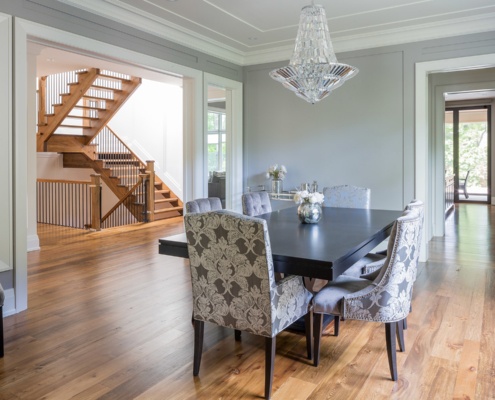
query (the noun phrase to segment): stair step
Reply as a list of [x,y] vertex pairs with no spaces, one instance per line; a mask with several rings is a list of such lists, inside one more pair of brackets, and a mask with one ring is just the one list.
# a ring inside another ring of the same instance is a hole
[[82,96],[82,98],[93,99],[99,100],[100,101],[104,101],[112,102],[116,101],[113,99],[105,98],[96,96],[86,95],[86,94]]
[[[103,107],[95,107],[79,105],[75,105],[74,108],[83,109],[91,110],[106,111],[107,109]],[[62,104],[56,104],[58,105],[54,105],[54,106],[58,106]]]
[[179,201],[177,197],[173,197],[175,198],[170,198],[155,200],[155,204],[171,203]]
[[179,206],[175,207],[172,207],[159,210],[155,210],[154,213],[156,214],[160,214],[169,212],[174,211],[179,211],[179,212],[183,211],[183,207]]
[[66,128],[79,128],[83,129],[87,128],[91,128],[90,126],[76,125],[64,124],[60,124],[59,127]]
[[171,190],[170,192],[170,189],[158,189],[160,190],[155,190],[155,193],[162,194],[170,194]]
[[[67,115],[66,118],[76,119],[89,120],[99,120],[99,118],[97,117],[83,116],[71,115]],[[55,114],[51,114],[49,115],[53,115]]]
[[97,76],[107,79],[111,79],[124,82],[131,82],[131,79],[129,79],[117,77],[103,73],[101,73]]
[[92,85],[91,88],[99,89],[114,92],[122,92],[123,90],[124,89],[112,88],[106,86],[96,85]]

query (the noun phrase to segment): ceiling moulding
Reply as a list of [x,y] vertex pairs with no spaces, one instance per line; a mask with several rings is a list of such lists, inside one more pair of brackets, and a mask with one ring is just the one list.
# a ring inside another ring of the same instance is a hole
[[[82,2],[78,0],[58,0],[58,1],[126,25],[220,59],[242,66],[290,60],[294,47],[295,37],[289,44],[280,46],[278,44],[269,49],[246,51],[242,51],[204,36],[180,26],[143,12],[116,0],[86,0]],[[380,47],[470,34],[487,32],[495,30],[495,12],[487,14],[432,23],[392,29],[385,29],[359,34],[339,36],[330,32],[334,48],[336,53]]]
[[86,11],[132,27],[136,29],[162,38],[166,40],[215,57],[242,66],[244,61],[244,53],[240,51],[212,39],[205,37],[185,28],[161,19],[159,23],[157,18],[149,18],[136,14],[131,11],[109,3],[96,0],[85,0],[83,3],[78,0],[58,0],[58,1]]
[[[331,36],[334,49],[337,54],[343,52],[367,49],[386,46],[417,42],[428,40],[445,38],[469,34],[481,33],[495,31],[495,13],[491,13],[480,16],[461,18],[454,20],[417,25],[408,27],[376,31],[363,34],[342,36]],[[289,60],[294,49],[294,45],[290,46],[281,46],[268,50],[245,52],[244,65],[252,65],[272,62]]]

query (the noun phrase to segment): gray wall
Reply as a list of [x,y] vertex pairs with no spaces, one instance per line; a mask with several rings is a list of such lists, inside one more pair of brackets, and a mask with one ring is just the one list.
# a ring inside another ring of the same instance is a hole
[[495,52],[495,33],[493,33],[473,35],[338,54],[338,60],[360,68],[359,74],[339,88],[325,100],[314,105],[308,104],[268,76],[270,70],[288,63],[258,65],[245,68],[245,125],[244,138],[245,186],[270,183],[263,176],[270,164],[279,163],[286,165],[288,172],[283,189],[291,189],[303,182],[317,180],[320,187],[338,184],[351,184],[372,188],[371,207],[381,209],[401,209],[414,195],[414,101],[415,63]]

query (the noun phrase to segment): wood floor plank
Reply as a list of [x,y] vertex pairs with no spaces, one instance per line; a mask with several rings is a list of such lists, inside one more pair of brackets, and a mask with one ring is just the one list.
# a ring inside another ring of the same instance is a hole
[[[235,342],[233,330],[206,325],[203,357],[199,377],[192,376],[193,341],[190,273],[187,260],[158,255],[158,238],[184,231],[182,217],[131,227],[92,232],[39,225],[41,251],[28,253],[28,310],[5,318],[5,357],[0,360],[0,400],[133,399],[147,400],[228,399],[260,399],[264,392],[264,339],[243,333],[241,342]],[[340,336],[323,336],[320,365],[316,368],[305,357],[305,339],[303,335],[283,331],[277,338],[273,392],[273,399],[407,399],[495,399],[495,243],[495,207],[462,204],[446,219],[446,236],[433,238],[429,245],[430,261],[420,264],[414,289],[412,310],[405,333],[406,352],[397,354],[399,381],[390,380],[383,324],[347,320],[342,322]]]

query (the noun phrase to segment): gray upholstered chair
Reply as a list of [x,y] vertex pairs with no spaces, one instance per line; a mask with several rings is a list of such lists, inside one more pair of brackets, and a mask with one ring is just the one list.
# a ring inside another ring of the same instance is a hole
[[211,197],[209,198],[202,198],[190,201],[186,203],[186,213],[196,213],[213,211],[222,210],[222,204],[220,198],[216,197]]
[[1,284],[0,285],[0,357],[4,357],[4,340],[3,321],[3,307],[5,299],[5,293]]
[[250,192],[242,195],[242,206],[244,215],[253,216],[257,216],[266,213],[271,212],[272,210],[270,198],[267,192]]
[[[364,263],[361,269],[361,277],[366,279],[373,280],[378,276],[379,271],[385,263],[386,257],[386,251],[381,253],[374,254],[372,253],[368,254],[362,262],[360,259],[360,263]],[[420,238],[422,234],[422,230],[424,219],[424,204],[422,201],[414,199],[406,206],[405,210],[412,210],[414,209],[418,211],[420,216]]]
[[387,350],[390,370],[392,379],[397,381],[396,350],[396,334],[399,340],[399,347],[401,351],[405,350],[403,331],[403,321],[409,313],[411,308],[412,293],[419,255],[420,233],[420,216],[418,210],[406,210],[403,215],[395,221],[389,243],[387,259],[377,278],[373,281],[360,278],[342,275],[328,284],[314,296],[313,303],[315,324],[314,363],[316,367],[319,362],[319,357],[323,314],[341,316],[346,319],[352,319],[385,323]]
[[184,217],[191,271],[193,302],[193,317],[195,334],[193,375],[198,376],[200,367],[204,329],[204,321],[265,337],[265,397],[270,398],[272,385],[276,335],[301,317],[306,316],[306,334],[308,358],[312,359],[312,314],[310,310],[311,293],[304,287],[301,276],[288,276],[279,282],[275,282],[273,263],[266,221],[223,210],[209,213],[188,214]]
[[351,185],[337,185],[339,186],[326,187],[322,190],[325,197],[325,205],[329,207],[356,208],[370,208],[370,202],[371,190],[368,188],[364,188]]

